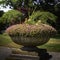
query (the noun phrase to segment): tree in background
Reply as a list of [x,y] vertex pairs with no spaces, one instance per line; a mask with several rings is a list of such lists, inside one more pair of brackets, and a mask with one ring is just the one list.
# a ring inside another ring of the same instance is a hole
[[0,14],[0,16],[1,18],[4,13],[1,9]]
[[60,14],[60,9],[56,9],[60,7],[57,6],[60,6],[58,3],[59,3],[59,0],[2,0],[1,5],[3,2],[3,6],[7,7],[5,6],[10,5],[10,8],[13,7],[13,9],[21,11],[23,13],[26,19],[28,17],[29,19],[29,15],[32,15],[32,13],[39,10],[40,11],[48,11],[56,15],[57,17],[58,15],[58,19],[56,24],[56,29],[58,27],[59,29],[60,26],[57,26],[58,25],[59,25],[60,20],[59,22],[60,18],[59,16],[60,16],[59,12]]

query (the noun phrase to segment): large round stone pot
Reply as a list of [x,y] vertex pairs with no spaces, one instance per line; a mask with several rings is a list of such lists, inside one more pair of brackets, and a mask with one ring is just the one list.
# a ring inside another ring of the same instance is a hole
[[8,28],[7,29],[6,31],[10,36],[15,43],[25,46],[36,46],[44,44],[49,41],[49,40],[51,36],[55,35],[56,30],[52,27],[48,25],[44,24],[36,25],[22,24],[16,24],[18,25],[14,25]]

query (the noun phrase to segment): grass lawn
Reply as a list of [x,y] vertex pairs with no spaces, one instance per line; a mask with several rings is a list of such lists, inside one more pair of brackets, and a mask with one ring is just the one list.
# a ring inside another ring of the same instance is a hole
[[52,38],[47,42],[47,43],[41,46],[37,46],[40,48],[44,48],[48,50],[49,51],[60,52],[60,39]]
[[20,45],[15,44],[7,34],[3,34],[2,36],[0,33],[0,46],[4,46],[12,48],[12,47],[17,48],[21,47],[20,46]]
[[8,43],[11,43],[12,41],[8,35],[0,35],[0,46],[5,45]]
[[[51,51],[60,52],[60,36],[54,38],[52,38],[45,44],[37,47],[42,48],[44,49],[44,48],[48,50],[49,51]],[[0,35],[0,46],[4,46],[12,48],[12,47],[15,48],[20,48],[20,45],[18,45],[13,42],[12,41],[10,37],[8,35],[4,34],[2,35]]]

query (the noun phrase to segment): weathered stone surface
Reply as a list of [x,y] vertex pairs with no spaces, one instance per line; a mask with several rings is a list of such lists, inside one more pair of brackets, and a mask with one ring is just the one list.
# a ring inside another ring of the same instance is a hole
[[52,57],[49,55],[49,52],[48,54],[46,49],[39,49],[35,47],[23,47],[21,48],[22,52],[20,54],[14,53],[16,54],[12,53],[8,58],[8,60],[10,59],[13,60],[11,59],[16,60],[44,60],[44,59],[48,60]]
[[39,56],[35,56],[27,55],[15,54],[11,54],[11,55],[8,59],[20,60],[39,60]]
[[0,47],[0,60],[5,60],[5,58],[7,58],[11,53],[11,49],[7,47]]

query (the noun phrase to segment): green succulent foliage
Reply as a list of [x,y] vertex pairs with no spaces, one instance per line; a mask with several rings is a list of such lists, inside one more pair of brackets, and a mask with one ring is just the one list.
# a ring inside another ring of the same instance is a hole
[[3,14],[3,15],[0,19],[0,25],[1,29],[5,29],[5,28],[10,26],[14,24],[21,23],[23,19],[23,14],[20,12],[16,10],[11,10],[7,12]]
[[53,21],[55,23],[57,18],[58,17],[53,14],[49,12],[44,12],[36,11],[38,12],[33,12],[31,16],[29,18],[27,22],[27,23],[32,22],[32,24],[33,24],[32,20],[33,21],[36,23],[40,20],[41,20],[40,23],[42,23],[47,24],[48,22],[46,21],[50,20],[48,21]]

